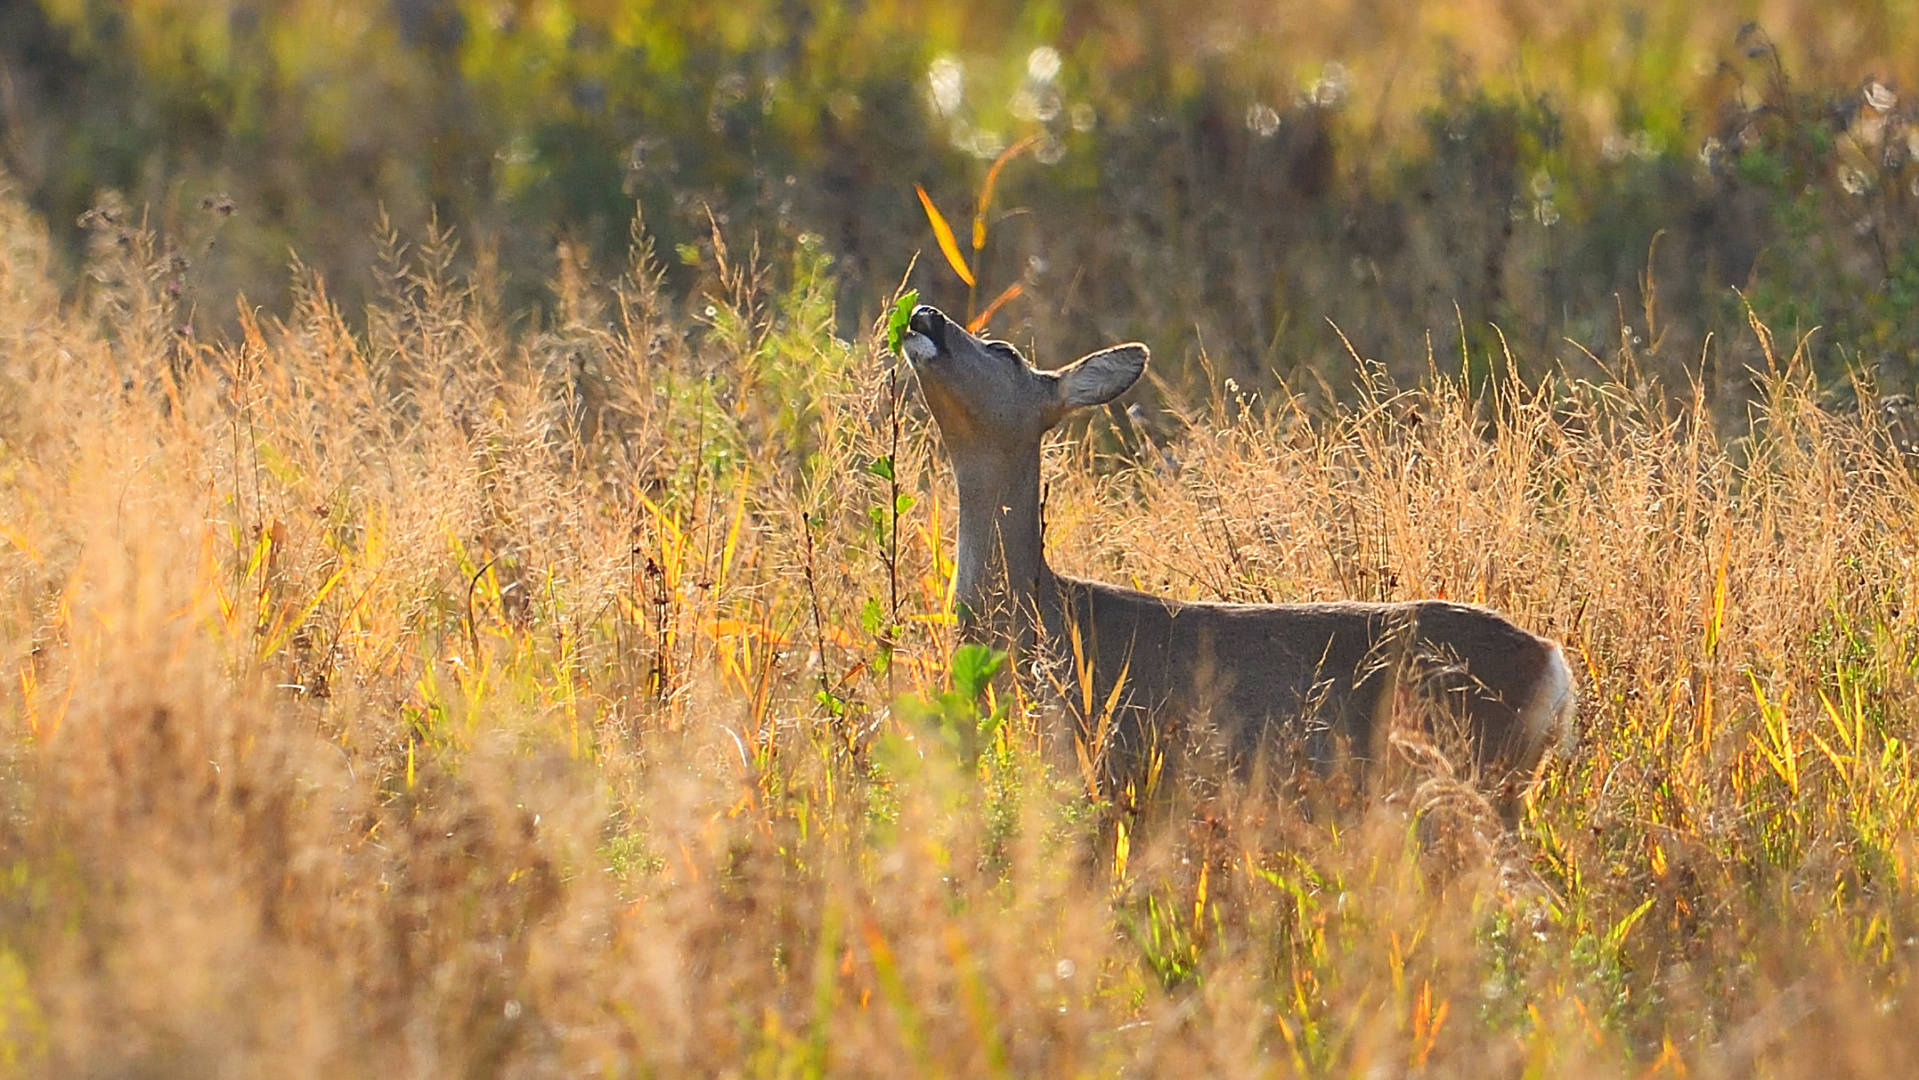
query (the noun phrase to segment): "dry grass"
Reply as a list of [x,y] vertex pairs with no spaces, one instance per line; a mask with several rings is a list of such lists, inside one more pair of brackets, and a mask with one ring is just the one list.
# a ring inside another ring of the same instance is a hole
[[[895,429],[891,379],[874,344],[833,341],[829,280],[806,250],[777,276],[725,261],[709,308],[675,314],[640,272],[602,289],[575,267],[559,281],[564,316],[538,337],[508,334],[483,282],[447,279],[440,244],[400,253],[364,337],[348,332],[313,281],[292,318],[218,349],[173,338],[164,284],[130,231],[85,312],[64,310],[44,277],[45,245],[16,203],[0,204],[0,648],[7,689],[0,701],[0,1066],[44,1076],[653,1075],[1909,1075],[1919,1051],[1909,986],[1914,920],[1914,482],[1856,420],[1817,411],[1785,356],[1750,434],[1730,442],[1631,383],[1396,394],[1379,385],[1337,416],[1251,401],[1209,404],[1171,445],[1130,468],[1065,449],[1048,473],[1055,563],[1192,597],[1452,596],[1486,601],[1563,640],[1584,675],[1581,748],[1553,764],[1517,838],[1492,843],[1432,794],[1445,766],[1408,759],[1404,787],[1362,811],[1304,817],[1268,800],[1216,796],[1151,826],[1112,814],[1045,745],[1050,712],[1014,710],[968,753],[973,704],[941,694],[954,641],[942,617],[952,496],[911,400]],[[905,502],[867,465],[890,456]]]

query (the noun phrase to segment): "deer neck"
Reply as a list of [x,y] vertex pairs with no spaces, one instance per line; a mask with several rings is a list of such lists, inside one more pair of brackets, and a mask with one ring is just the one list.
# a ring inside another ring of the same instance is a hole
[[1031,612],[1038,583],[1046,570],[1042,548],[1039,452],[1037,444],[1022,454],[980,456],[955,464],[959,501],[955,594],[968,619],[1005,627],[1018,624],[1017,616]]

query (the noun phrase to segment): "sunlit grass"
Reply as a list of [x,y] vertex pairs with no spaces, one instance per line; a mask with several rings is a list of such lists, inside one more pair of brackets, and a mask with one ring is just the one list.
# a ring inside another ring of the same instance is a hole
[[1799,356],[1777,354],[1749,432],[1723,440],[1696,405],[1642,384],[1366,385],[1356,405],[1333,412],[1221,390],[1158,448],[1096,422],[1049,452],[1048,543],[1059,567],[1191,598],[1449,597],[1491,604],[1565,643],[1583,695],[1579,747],[1552,762],[1515,835],[1491,832],[1412,744],[1365,798],[1330,781],[1294,798],[1241,793],[1175,761],[1148,814],[1104,800],[1045,691],[990,684],[991,657],[957,648],[949,601],[951,493],[912,390],[870,333],[834,339],[830,269],[810,246],[758,261],[716,246],[715,291],[681,311],[660,295],[649,262],[604,279],[568,255],[549,326],[512,333],[481,278],[449,275],[446,239],[387,243],[386,294],[355,334],[310,278],[290,319],[252,321],[232,346],[206,347],[168,333],[136,233],[108,304],[69,311],[47,283],[36,229],[15,204],[0,205],[0,631],[8,690],[0,701],[0,1066],[28,1075],[1685,1075],[1903,1075],[1918,1049],[1908,993],[1914,909],[1914,481],[1869,420],[1817,408]]

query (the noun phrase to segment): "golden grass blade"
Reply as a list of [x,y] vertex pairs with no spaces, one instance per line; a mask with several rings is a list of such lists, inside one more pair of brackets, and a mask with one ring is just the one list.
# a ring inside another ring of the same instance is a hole
[[[1102,754],[1109,738],[1111,723],[1116,714],[1117,707],[1126,687],[1130,673],[1130,657],[1122,666],[1101,709],[1097,731]],[[1087,675],[1087,680],[1090,685],[1091,676]]]
[[276,625],[269,635],[267,643],[261,652],[262,657],[274,655],[290,641],[299,628],[307,622],[331,593],[347,576],[350,566],[342,565],[327,580],[295,617]]
[[274,543],[273,529],[260,529],[258,538],[254,544],[244,576],[247,581],[263,577],[262,571],[269,561]]
[[1430,983],[1422,983],[1421,995],[1414,1018],[1415,1026],[1415,1041],[1414,1068],[1423,1068],[1431,1054],[1440,1030],[1444,1026],[1449,1010],[1449,1000],[1442,998],[1436,1005],[1432,1005]]
[[1821,736],[1812,731],[1809,735],[1817,749],[1821,751],[1832,765],[1837,775],[1849,786],[1852,782],[1852,759],[1841,755]]
[[40,550],[25,532],[7,523],[0,522],[0,538],[11,544],[24,555],[37,567],[45,561]]
[[1210,866],[1210,861],[1202,861],[1198,881],[1196,886],[1192,921],[1194,935],[1203,933],[1204,923],[1204,915],[1207,903]]
[[652,515],[659,528],[660,569],[667,588],[674,591],[679,587],[685,555],[688,548],[688,537],[678,522],[661,507],[643,493],[636,493],[639,501]]
[[49,714],[42,708],[43,694],[39,680],[31,665],[22,667],[20,675],[22,709],[29,733],[36,739],[48,739],[57,733],[67,712],[75,690],[72,684],[67,685],[60,701]]
[[977,208],[973,224],[973,248],[976,253],[983,249],[987,234],[986,220],[1001,171],[1011,161],[1039,141],[1039,136],[1035,135],[1017,141],[1000,153],[991,166],[981,186]]
[[916,184],[915,189],[934,232],[942,252],[959,277],[970,287],[975,286],[975,278],[962,256],[951,228],[935,206],[923,186]]
[[1003,291],[978,315],[967,326],[968,331],[976,334],[986,327],[993,315],[1005,304],[1023,294],[1023,286],[1016,282]]
[[1076,732],[1073,739],[1075,755],[1081,774],[1081,779],[1088,797],[1094,799],[1098,798],[1099,790],[1096,766],[1091,756],[1087,740]]

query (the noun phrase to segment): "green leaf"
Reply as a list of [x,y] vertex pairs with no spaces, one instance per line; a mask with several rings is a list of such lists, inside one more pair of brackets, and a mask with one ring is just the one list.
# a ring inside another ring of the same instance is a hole
[[866,467],[868,473],[890,482],[895,479],[894,462],[890,455],[883,455],[873,459]]
[[908,327],[912,311],[918,302],[918,290],[908,290],[896,299],[888,318],[887,340],[889,349],[896,353],[900,350],[902,338]]
[[1632,929],[1647,913],[1652,907],[1656,898],[1648,898],[1611,928],[1605,935],[1605,944],[1608,950],[1616,954],[1623,944],[1625,939]]
[[975,643],[971,643],[956,649],[951,664],[951,673],[955,690],[970,700],[978,698],[1006,659],[1006,652]]
[[897,495],[895,501],[895,513],[899,515],[905,515],[916,502],[914,496],[902,492]]
[[878,637],[885,626],[885,610],[878,598],[874,597],[867,600],[861,612],[861,624],[866,633]]

